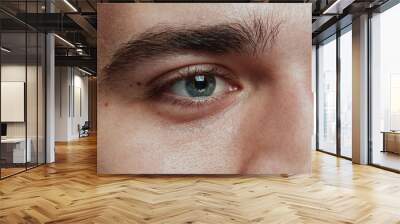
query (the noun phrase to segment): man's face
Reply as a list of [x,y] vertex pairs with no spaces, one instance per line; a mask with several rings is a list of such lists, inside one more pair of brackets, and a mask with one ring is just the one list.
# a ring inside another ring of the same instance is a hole
[[100,4],[98,16],[99,73],[98,130],[98,173],[139,174],[291,174],[308,172],[310,168],[310,158],[313,109],[311,87],[311,10],[309,4]]

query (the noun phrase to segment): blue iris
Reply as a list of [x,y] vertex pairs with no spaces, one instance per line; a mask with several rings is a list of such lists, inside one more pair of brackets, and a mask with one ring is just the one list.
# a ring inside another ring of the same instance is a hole
[[190,77],[185,79],[185,87],[188,94],[192,97],[206,97],[210,96],[214,93],[216,86],[216,80],[214,76],[202,75],[195,75],[197,76]]

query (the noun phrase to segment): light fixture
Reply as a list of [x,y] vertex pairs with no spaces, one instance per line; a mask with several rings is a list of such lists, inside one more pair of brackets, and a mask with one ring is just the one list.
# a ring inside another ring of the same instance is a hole
[[79,54],[79,52],[82,53],[84,51],[80,48],[77,48],[76,50]]
[[90,76],[94,75],[93,74],[85,70],[78,67],[77,67],[79,71],[80,71]]
[[342,14],[344,9],[354,2],[356,0],[337,0],[331,4],[328,8],[324,10],[322,14],[326,15],[327,14]]
[[0,47],[1,51],[3,51],[7,53],[10,53],[12,51],[4,47],[1,47],[1,49]]
[[74,12],[78,12],[78,10],[67,0],[63,0],[65,4],[69,6]]
[[75,48],[75,45],[65,39],[60,36],[56,34],[53,35],[58,38],[58,39],[62,41],[66,44],[73,48]]

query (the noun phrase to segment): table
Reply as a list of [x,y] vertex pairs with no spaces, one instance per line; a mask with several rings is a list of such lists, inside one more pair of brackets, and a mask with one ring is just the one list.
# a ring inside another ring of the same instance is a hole
[[384,131],[380,133],[383,133],[383,151],[381,152],[390,152],[400,154],[400,131]]

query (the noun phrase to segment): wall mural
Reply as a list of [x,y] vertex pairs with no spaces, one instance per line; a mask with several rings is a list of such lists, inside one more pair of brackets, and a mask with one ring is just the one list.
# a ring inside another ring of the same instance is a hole
[[313,98],[311,87],[311,4],[273,4],[259,3],[237,4],[233,3],[203,4],[189,3],[135,4],[98,4],[98,11],[98,103],[98,174],[295,174],[311,172],[311,143],[313,127]]

